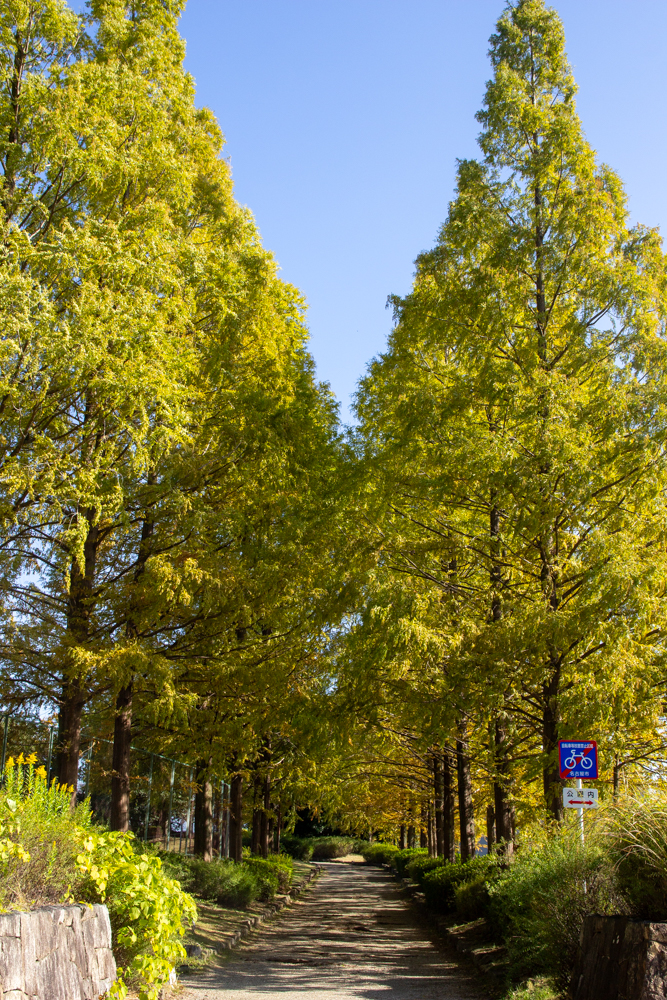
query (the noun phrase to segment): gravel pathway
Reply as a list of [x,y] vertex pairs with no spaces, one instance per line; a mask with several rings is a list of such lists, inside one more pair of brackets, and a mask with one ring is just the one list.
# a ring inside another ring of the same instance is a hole
[[227,962],[186,980],[182,1000],[257,1000],[274,994],[284,1000],[330,1000],[481,1000],[471,976],[431,942],[427,932],[419,927],[389,873],[358,864],[335,862],[323,865],[325,872],[310,890],[279,917],[265,925],[238,947]]

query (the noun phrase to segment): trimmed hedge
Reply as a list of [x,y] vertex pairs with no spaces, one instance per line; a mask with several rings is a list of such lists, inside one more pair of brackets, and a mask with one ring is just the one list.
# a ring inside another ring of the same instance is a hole
[[409,849],[398,850],[392,857],[390,862],[393,868],[400,877],[405,877],[407,873],[407,865],[414,860],[418,858],[427,857],[429,852],[424,848],[407,848]]
[[307,861],[311,860],[316,861],[332,860],[353,853],[357,853],[361,842],[354,838],[341,836],[330,836],[307,838],[300,838],[291,834],[287,834],[282,837],[281,846],[286,853],[297,860]]
[[376,865],[390,864],[394,856],[399,853],[399,848],[392,844],[372,843],[365,844],[361,851],[364,858],[368,863]]
[[180,883],[183,889],[202,899],[214,901],[221,905],[233,908],[244,908],[255,899],[268,900],[278,892],[286,892],[291,883],[293,870],[292,859],[282,855],[273,856],[267,860],[252,856],[246,857],[240,865],[229,859],[214,859],[210,861],[171,852],[161,852],[160,856],[167,872]]
[[[476,857],[464,863],[458,859],[453,863],[448,862],[423,873],[422,885],[427,905],[438,912],[449,913],[456,911],[460,904],[462,915],[470,919],[485,915],[488,896],[485,882],[493,880],[498,871],[497,861],[493,855]],[[463,889],[465,883],[476,888]]]

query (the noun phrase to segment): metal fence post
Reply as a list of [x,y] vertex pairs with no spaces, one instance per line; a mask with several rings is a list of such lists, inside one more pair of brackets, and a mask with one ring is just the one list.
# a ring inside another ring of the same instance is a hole
[[153,771],[153,764],[154,754],[150,753],[150,761],[148,785],[148,791],[145,815],[144,838],[144,842],[146,842],[148,837],[148,830],[150,814],[151,795]]
[[84,798],[87,798],[89,793],[90,780],[90,776],[92,763],[92,757],[94,746],[94,742],[91,743],[88,753],[87,767],[86,774],[86,780]]
[[175,772],[175,760],[172,760],[170,783],[169,808],[168,813],[168,820],[166,844],[166,850],[169,851],[170,847],[171,831],[172,813],[173,795]]
[[49,741],[48,746],[47,769],[46,767],[47,775],[47,788],[50,787],[51,775],[51,769],[54,734],[54,728],[53,724],[49,724]]
[[5,715],[2,751],[2,757],[0,765],[0,780],[4,783],[5,770],[7,751],[8,733],[10,713],[8,711]]
[[192,802],[193,769],[191,767],[190,772],[190,785],[188,791],[188,806],[186,828],[186,832],[185,853],[187,856],[189,849]]
[[228,838],[222,836],[222,829],[225,824],[225,785],[224,780],[220,786],[220,826],[218,830],[218,838],[220,842],[220,848],[218,852],[219,857],[223,857],[223,841]]

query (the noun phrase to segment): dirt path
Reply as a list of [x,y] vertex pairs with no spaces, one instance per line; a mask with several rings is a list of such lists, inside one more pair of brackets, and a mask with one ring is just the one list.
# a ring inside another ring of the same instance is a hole
[[427,932],[417,925],[408,906],[402,899],[393,878],[384,871],[352,863],[328,863],[314,888],[279,917],[262,927],[234,952],[228,961],[184,982],[183,1000],[258,1000],[272,994],[287,1000],[331,1000],[482,1000],[470,974],[465,972],[430,942]]

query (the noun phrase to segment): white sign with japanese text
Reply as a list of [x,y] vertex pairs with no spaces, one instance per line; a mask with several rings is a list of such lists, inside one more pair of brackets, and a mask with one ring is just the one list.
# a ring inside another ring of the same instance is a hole
[[598,789],[590,788],[579,789],[570,787],[563,788],[563,803],[566,808],[576,808],[589,809],[598,807]]

